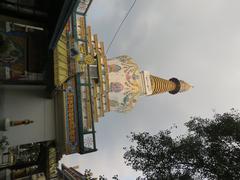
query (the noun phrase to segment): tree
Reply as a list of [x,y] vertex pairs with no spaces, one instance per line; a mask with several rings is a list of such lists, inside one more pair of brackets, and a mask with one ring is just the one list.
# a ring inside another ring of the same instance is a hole
[[136,144],[125,149],[124,158],[127,165],[132,166],[132,168],[138,171],[142,171],[144,176],[148,179],[197,179],[195,178],[204,179],[204,178],[211,179],[225,179],[229,180],[234,179],[240,179],[240,113],[233,109],[229,113],[219,114],[215,114],[212,119],[197,117],[192,117],[189,122],[185,123],[188,130],[187,134],[173,138],[171,135],[171,129],[160,131],[157,135],[152,135],[148,132],[138,133],[131,133],[130,141]]
[[[99,175],[99,177],[98,178],[94,178],[93,175],[92,171],[90,170],[92,169],[85,169],[84,175],[86,178],[86,180],[107,180],[106,176],[105,178],[104,175]],[[115,175],[111,178],[114,180],[119,180],[118,175]]]

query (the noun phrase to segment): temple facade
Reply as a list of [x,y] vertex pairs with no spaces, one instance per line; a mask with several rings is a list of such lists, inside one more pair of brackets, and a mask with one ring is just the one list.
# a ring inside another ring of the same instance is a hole
[[[94,124],[98,122],[107,113],[112,111],[124,113],[132,110],[141,96],[149,96],[156,95],[167,92],[171,94],[175,94],[189,90],[192,86],[181,80],[174,78],[167,80],[156,76],[147,71],[143,71],[130,56],[124,55],[112,58],[108,58],[105,53],[104,43],[99,40],[97,34],[92,34],[91,26],[87,26],[85,16],[74,16],[72,20],[68,22],[60,38],[54,51],[54,65],[55,73],[54,78],[55,86],[64,91],[58,91],[56,95],[57,99],[62,106],[56,106],[57,115],[56,119],[61,119],[62,125],[60,126],[65,128],[63,152],[68,154],[75,152],[85,153],[89,152],[96,151],[95,134],[95,129]],[[63,137],[56,140],[62,142]]]
[[[105,114],[113,111],[124,113],[132,110],[140,98],[146,96],[152,96],[167,92],[171,94],[175,94],[189,90],[192,86],[183,81],[173,78],[166,80],[141,69],[135,60],[128,55],[124,55],[112,58],[106,56],[104,47],[104,43],[99,40],[97,34],[92,33],[91,27],[87,25],[86,16],[88,10],[91,4],[92,0],[82,0],[78,1],[68,1],[62,4],[72,3],[68,6],[59,6],[59,13],[51,14],[54,10],[47,12],[47,17],[54,17],[59,15],[59,17],[53,18],[54,22],[46,21],[46,25],[42,24],[38,27],[33,26],[32,22],[27,24],[25,20],[19,22],[11,18],[1,19],[0,26],[0,52],[0,82],[5,85],[0,87],[0,102],[1,106],[0,121],[0,130],[7,134],[11,146],[17,146],[22,144],[39,143],[48,141],[53,142],[56,147],[58,154],[58,160],[62,154],[80,153],[82,154],[97,151],[95,132],[96,134],[95,123],[100,121]],[[1,8],[9,9],[8,2],[1,2]],[[21,2],[16,1],[14,7],[21,6]],[[46,9],[53,6],[52,3],[47,3]]]

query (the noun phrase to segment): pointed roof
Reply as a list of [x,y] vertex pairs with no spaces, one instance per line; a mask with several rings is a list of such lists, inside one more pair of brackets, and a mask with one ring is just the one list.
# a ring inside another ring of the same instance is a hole
[[179,80],[176,78],[172,78],[169,80],[165,80],[167,79],[160,78],[156,76],[150,75],[151,84],[152,88],[152,94],[150,95],[161,94],[159,93],[169,92],[171,94],[177,94],[179,92],[183,92],[188,90],[192,88],[193,87],[184,81],[180,80]]
[[182,80],[180,80],[180,84],[181,88],[180,88],[179,92],[184,92],[190,90],[192,87],[193,89],[193,86]]

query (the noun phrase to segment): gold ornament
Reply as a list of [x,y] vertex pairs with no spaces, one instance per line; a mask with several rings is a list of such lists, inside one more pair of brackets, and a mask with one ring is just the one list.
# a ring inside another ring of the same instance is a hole
[[85,72],[86,66],[86,64],[81,63],[79,64],[80,68],[80,72]]
[[85,63],[91,65],[89,64],[94,64],[95,63],[95,59],[90,55],[86,55],[84,59],[84,61]]

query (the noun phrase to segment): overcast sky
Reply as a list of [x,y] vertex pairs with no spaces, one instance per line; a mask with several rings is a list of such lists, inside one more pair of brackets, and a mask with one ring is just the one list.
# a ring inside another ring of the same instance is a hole
[[[126,136],[132,131],[137,132],[148,131],[154,134],[161,130],[168,128],[175,123],[178,127],[174,134],[184,133],[185,129],[183,125],[191,116],[212,117],[214,111],[221,113],[227,111],[232,107],[239,108],[240,103],[239,98],[240,86],[239,82],[240,76],[240,13],[239,9],[240,5],[240,0],[150,0],[152,1],[137,0],[136,4],[115,40],[107,57],[112,57],[126,54],[132,57],[142,70],[149,70],[152,74],[168,79],[172,77],[176,77],[194,85],[194,89],[188,92],[176,95],[164,94],[156,96],[146,97],[142,97],[132,111],[125,114],[113,113],[109,113],[96,124],[97,138],[97,145],[98,151],[85,155],[74,155],[64,161],[68,165],[79,165],[81,171],[89,167],[96,175],[103,174],[108,177],[118,173],[121,180],[133,180],[138,174],[129,167],[125,166],[123,158],[123,147],[129,144]],[[104,40],[106,49],[117,28],[134,0],[94,0],[88,13],[87,24],[92,26],[93,33],[97,33],[100,40]]]

